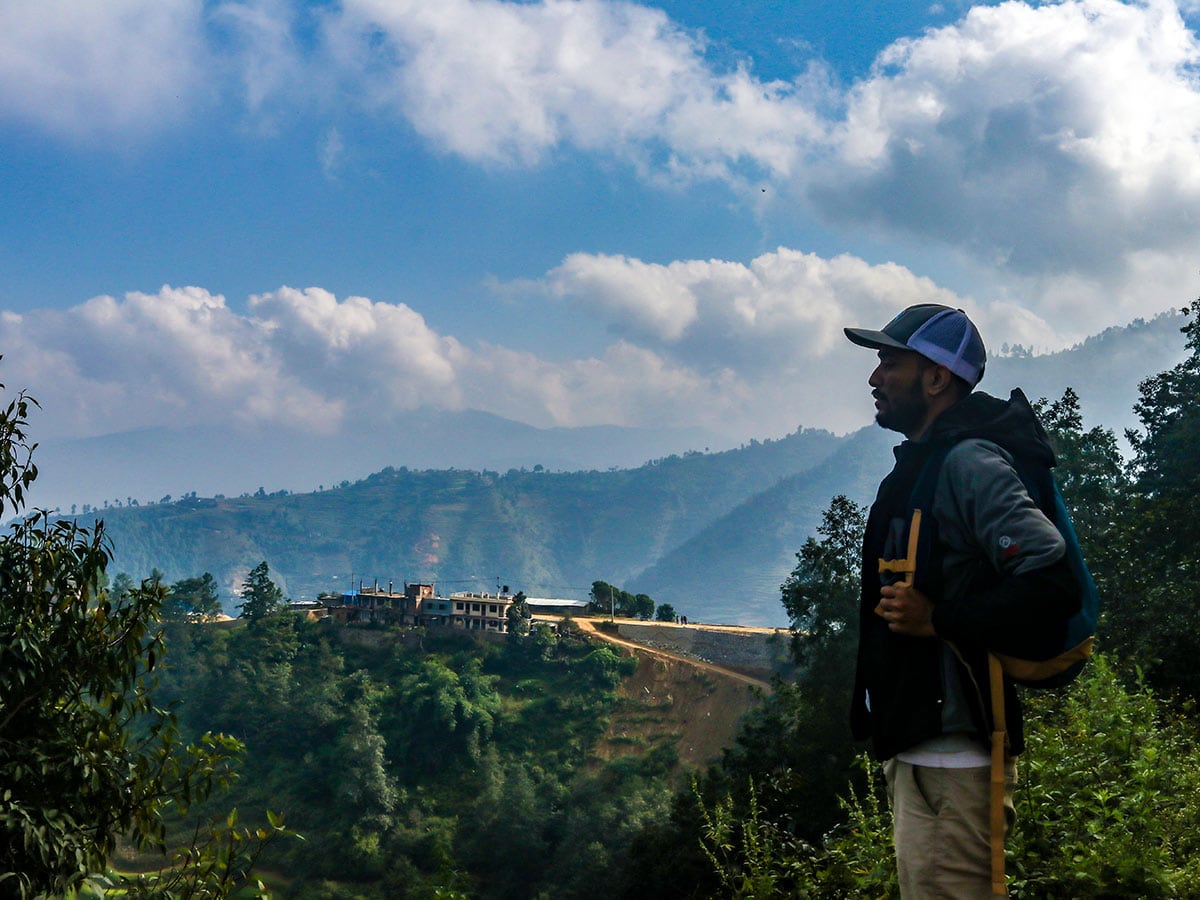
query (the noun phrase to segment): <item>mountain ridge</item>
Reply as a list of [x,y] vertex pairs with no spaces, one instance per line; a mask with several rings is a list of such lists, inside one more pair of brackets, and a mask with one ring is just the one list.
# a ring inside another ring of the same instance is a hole
[[[234,498],[187,496],[181,501],[102,510],[114,547],[113,571],[144,577],[156,566],[170,581],[211,571],[225,588],[227,604],[249,568],[264,559],[295,600],[346,589],[359,581],[434,581],[447,589],[494,589],[504,582],[532,594],[581,598],[598,578],[670,603],[694,621],[784,625],[777,589],[794,565],[796,553],[836,493],[865,504],[892,460],[888,449],[899,437],[870,425],[845,437],[804,427],[785,437],[714,452],[687,451],[658,457],[638,467],[555,472],[538,463],[532,469],[386,467],[335,489],[296,494],[260,490]],[[1118,423],[1097,418],[1092,410],[1135,400],[1139,381],[1172,365],[1185,354],[1175,314],[1105,332],[1067,351],[1040,357],[1002,357],[991,362],[983,388],[1006,397],[1008,384],[1023,383],[1030,397],[1058,398],[1069,385],[1084,399],[1085,425],[1121,428],[1137,423],[1130,407]],[[865,409],[869,359],[863,361]],[[550,458],[532,446],[529,458]]]

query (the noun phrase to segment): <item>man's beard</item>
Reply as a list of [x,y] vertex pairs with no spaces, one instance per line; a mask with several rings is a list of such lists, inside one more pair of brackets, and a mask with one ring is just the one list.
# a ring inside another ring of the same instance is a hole
[[[913,382],[905,393],[897,396],[884,396],[885,407],[876,412],[876,421],[881,427],[907,435],[913,434],[924,421],[928,410],[928,404],[924,397],[920,380]],[[875,392],[876,399],[881,399],[881,395]]]

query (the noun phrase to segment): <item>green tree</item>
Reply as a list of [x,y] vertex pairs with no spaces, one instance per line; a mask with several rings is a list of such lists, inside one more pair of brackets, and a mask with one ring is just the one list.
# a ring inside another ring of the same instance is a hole
[[132,578],[129,574],[123,572],[118,574],[113,578],[109,589],[109,593],[112,598],[118,600],[124,600],[135,590],[136,585]]
[[603,613],[610,613],[616,610],[616,595],[620,593],[619,589],[601,580],[595,580],[592,585],[590,592],[590,598],[593,611]]
[[484,744],[490,737],[502,703],[494,685],[499,677],[484,674],[480,658],[468,659],[457,669],[434,656],[421,660],[417,671],[400,678],[396,693],[404,699],[403,707],[391,710],[382,725],[392,747],[407,760],[406,777],[416,781],[425,773],[433,771],[448,758],[460,755],[477,764]]
[[204,621],[214,619],[221,611],[218,587],[211,573],[205,572],[202,576],[183,579],[172,584],[166,596],[163,608],[163,618],[170,619]]
[[[806,678],[840,681],[846,672],[852,673],[860,594],[861,543],[866,521],[865,510],[843,495],[833,498],[818,527],[819,539],[809,537],[797,555],[798,564],[781,587],[782,601],[791,623],[793,652],[797,665],[806,670]],[[824,667],[833,665],[837,671],[831,673]]]
[[1107,654],[1099,654],[1070,691],[1038,692],[1030,697],[1030,744],[1021,761],[1021,789],[1016,793],[1018,826],[1012,846],[1012,885],[1021,896],[1124,897],[1194,897],[1200,878],[1200,749],[1195,724],[1164,713],[1162,705],[1144,684],[1123,685]]
[[1134,501],[1120,515],[1123,527],[1110,542],[1117,562],[1114,589],[1105,593],[1106,615],[1101,634],[1108,646],[1143,668],[1151,683],[1162,690],[1200,699],[1200,671],[1195,662],[1200,656],[1200,559],[1200,518],[1195,513],[1196,496],[1200,496],[1200,468],[1195,463],[1200,440],[1200,321],[1193,310],[1184,309],[1190,318],[1182,328],[1190,354],[1176,366],[1142,382],[1135,408],[1143,429],[1127,433],[1134,450]]
[[590,596],[593,610],[602,613],[613,613],[618,616],[629,617],[650,618],[654,612],[654,601],[645,594],[636,595],[603,581],[593,581]]
[[531,629],[528,643],[530,656],[545,661],[552,659],[557,649],[559,640],[550,624],[544,622],[535,624]]
[[242,586],[242,602],[236,606],[242,610],[242,617],[254,622],[279,612],[284,606],[282,591],[270,578],[268,563],[264,560],[250,571]]
[[[105,588],[109,551],[101,521],[92,530],[41,512],[17,521],[0,539],[0,844],[0,890],[7,896],[61,895],[102,874],[121,834],[140,847],[165,849],[165,816],[207,797],[213,788],[229,780],[240,746],[230,738],[210,737],[185,749],[178,741],[174,716],[151,703],[150,674],[163,650],[161,632],[154,628],[165,591],[152,580],[116,595]],[[29,399],[22,393],[0,413],[0,511],[18,512],[36,474],[26,433]],[[176,882],[198,885],[212,874],[229,887],[231,868],[242,858],[240,852],[218,859],[215,843],[191,848],[187,863],[177,873]],[[211,833],[230,835],[233,824]]]
[[678,618],[674,607],[670,604],[665,603],[658,606],[655,615],[656,621],[673,622]]
[[1068,387],[1061,398],[1051,403],[1043,399],[1035,407],[1055,449],[1058,463],[1054,473],[1078,536],[1090,570],[1105,593],[1117,593],[1116,584],[1125,563],[1124,531],[1130,511],[1132,485],[1114,433],[1110,430],[1098,426],[1085,430],[1077,394]]
[[787,832],[796,840],[815,842],[842,817],[838,799],[851,780],[862,780],[854,765],[855,751],[846,721],[855,671],[862,543],[866,511],[842,494],[833,498],[818,527],[819,538],[808,538],[797,555],[797,565],[781,587],[781,599],[791,621],[793,655],[799,671],[794,683],[780,683],[773,694],[748,715],[733,748],[727,751],[722,763],[726,788],[739,801],[748,805],[748,784],[759,785],[758,803],[765,818],[787,823]]
[[645,594],[637,594],[632,605],[632,613],[635,617],[645,620],[652,618],[655,612],[655,604],[653,599],[649,596]]
[[530,630],[532,618],[532,613],[528,604],[524,592],[519,592],[513,599],[507,613],[507,630],[509,634],[519,637],[527,636]]

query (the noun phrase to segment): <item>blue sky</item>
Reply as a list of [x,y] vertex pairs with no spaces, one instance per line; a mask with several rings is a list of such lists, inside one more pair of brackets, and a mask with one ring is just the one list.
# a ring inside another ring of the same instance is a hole
[[866,360],[840,337],[842,324],[882,325],[898,307],[928,299],[968,308],[993,348],[1017,342],[1046,351],[1194,299],[1200,278],[1200,49],[1197,2],[936,3],[684,2],[346,0],[342,3],[33,0],[0,6],[0,380],[39,396],[39,433],[59,439],[148,427],[247,422],[331,431],[416,408],[481,409],[540,426],[601,424],[699,426],[735,439],[783,435],[801,425],[847,430],[870,421]]

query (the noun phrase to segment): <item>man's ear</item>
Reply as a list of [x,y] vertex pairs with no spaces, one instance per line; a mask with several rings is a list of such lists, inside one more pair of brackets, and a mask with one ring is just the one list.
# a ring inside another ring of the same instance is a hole
[[940,365],[934,365],[925,370],[925,386],[928,393],[932,398],[943,394],[947,391],[953,389],[953,375],[947,367]]

